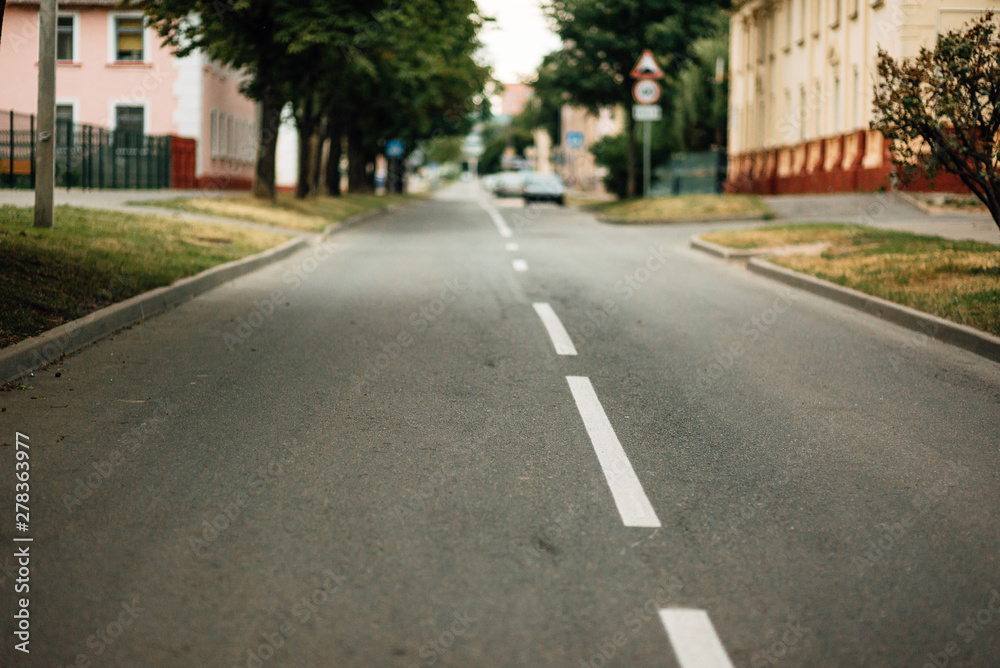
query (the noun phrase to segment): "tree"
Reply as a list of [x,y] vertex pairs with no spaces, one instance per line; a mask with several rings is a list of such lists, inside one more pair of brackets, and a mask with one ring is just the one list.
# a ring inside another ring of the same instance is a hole
[[933,49],[922,48],[916,58],[898,62],[882,49],[878,55],[878,82],[875,88],[873,129],[878,130],[892,143],[894,159],[905,181],[913,180],[921,171],[931,179],[942,170],[955,174],[987,207],[1000,228],[1000,165],[998,161],[998,134],[1000,127],[1000,37],[992,11],[965,27],[940,36]]
[[623,105],[627,111],[628,165],[627,195],[633,198],[637,191],[637,157],[635,125],[632,115],[631,70],[644,49],[652,49],[669,78],[674,78],[691,56],[691,46],[695,39],[711,31],[718,10],[730,4],[722,0],[705,0],[701,2],[686,0],[550,0],[545,7],[563,41],[563,49],[550,55],[543,67],[552,67],[553,84],[565,91],[570,101],[594,111],[603,106]]
[[159,34],[183,56],[201,48],[212,59],[247,73],[245,92],[261,104],[260,138],[254,182],[254,195],[272,200],[275,195],[275,156],[282,109],[291,96],[292,87],[302,84],[304,77],[317,67],[316,61],[309,62],[319,47],[335,50],[350,48],[358,38],[364,25],[384,9],[384,0],[126,0],[127,5],[142,8]]

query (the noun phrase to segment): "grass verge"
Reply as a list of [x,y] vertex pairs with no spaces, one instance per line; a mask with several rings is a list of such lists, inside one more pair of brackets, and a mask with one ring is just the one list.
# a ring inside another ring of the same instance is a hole
[[1000,246],[972,241],[960,241],[853,225],[820,224],[816,225],[784,225],[753,229],[715,232],[703,236],[707,241],[735,248],[764,248],[824,241],[831,245],[820,255],[790,255],[769,260],[775,264],[929,313],[1000,336]]
[[774,213],[761,199],[752,195],[691,194],[685,195],[608,202],[591,205],[589,209],[608,222],[624,224],[646,224],[667,223],[675,221],[689,222],[695,220],[707,221],[754,217],[769,219],[774,218]]
[[34,229],[32,209],[4,206],[0,210],[0,347],[5,347],[117,302],[223,263],[252,255],[280,244],[288,239],[286,235],[222,225],[184,222],[157,217],[66,207],[56,209],[55,226],[51,229]]
[[318,197],[299,200],[290,194],[280,193],[273,203],[257,199],[250,195],[242,195],[221,197],[181,198],[160,201],[138,202],[134,204],[146,205],[230,218],[308,232],[320,232],[329,225],[377,209],[413,200],[413,195],[346,195],[339,197]]

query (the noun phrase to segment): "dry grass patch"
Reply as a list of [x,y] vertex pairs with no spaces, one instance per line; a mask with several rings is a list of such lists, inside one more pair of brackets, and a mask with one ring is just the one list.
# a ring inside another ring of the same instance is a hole
[[7,346],[109,305],[223,263],[252,255],[285,242],[289,237],[280,234],[225,225],[186,222],[168,218],[64,207],[57,208],[54,229],[33,229],[33,209],[0,206],[0,347]]
[[701,236],[707,241],[738,249],[776,248],[784,246],[824,242],[830,245],[819,255],[790,255],[769,260],[775,264],[995,334],[1000,335],[1000,246],[972,241],[959,241],[854,225],[830,224],[766,226],[760,228],[712,232]]
[[774,214],[760,198],[752,195],[693,194],[687,195],[618,201],[593,205],[590,209],[609,222],[624,223],[664,223],[675,221],[740,219],[750,217],[771,218]]
[[788,224],[746,229],[714,231],[699,236],[706,241],[731,248],[743,250],[773,248],[786,246],[825,243],[835,244],[848,242],[854,238],[858,230],[857,226],[830,223],[809,225],[799,224]]
[[318,197],[299,200],[292,195],[282,193],[272,202],[263,201],[248,195],[241,195],[221,197],[184,198],[155,202],[141,202],[149,205],[236,219],[267,225],[310,232],[320,232],[329,225],[376,209],[412,200],[410,195],[346,195],[339,197]]

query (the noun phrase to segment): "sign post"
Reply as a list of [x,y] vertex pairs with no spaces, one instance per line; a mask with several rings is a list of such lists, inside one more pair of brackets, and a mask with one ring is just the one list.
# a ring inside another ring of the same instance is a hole
[[633,88],[633,97],[636,103],[633,107],[633,119],[643,123],[644,127],[643,186],[643,197],[648,198],[650,194],[651,174],[651,147],[652,143],[651,130],[651,123],[661,120],[662,116],[662,108],[656,104],[659,100],[661,95],[661,89],[657,79],[662,79],[664,75],[651,50],[646,49],[640,57],[631,73],[632,78],[637,80]]

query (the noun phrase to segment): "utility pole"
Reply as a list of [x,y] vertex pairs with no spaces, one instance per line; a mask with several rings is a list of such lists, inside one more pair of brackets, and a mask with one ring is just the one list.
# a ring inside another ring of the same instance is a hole
[[38,126],[36,156],[35,215],[34,227],[39,228],[53,228],[54,216],[55,148],[56,39],[58,0],[41,0],[39,11],[39,70],[38,93]]

